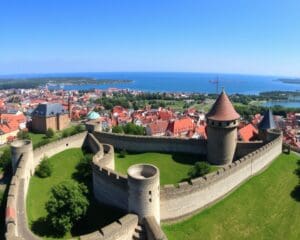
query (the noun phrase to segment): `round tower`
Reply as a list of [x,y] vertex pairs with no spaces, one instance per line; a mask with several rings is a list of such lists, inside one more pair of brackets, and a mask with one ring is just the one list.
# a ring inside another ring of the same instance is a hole
[[229,164],[232,162],[236,148],[237,142],[237,129],[239,122],[240,115],[236,112],[233,106],[225,92],[224,93],[224,89],[219,96],[209,112],[206,117],[207,121],[207,154],[208,160],[211,164],[220,165]]
[[32,142],[29,140],[16,140],[11,143],[12,162],[12,166],[13,172],[14,174],[18,166],[18,164],[22,155],[28,160],[29,158],[29,160],[33,158],[33,151]]
[[139,221],[142,222],[145,217],[150,216],[154,216],[158,224],[160,224],[160,190],[159,169],[153,165],[147,164],[136,164],[129,167],[128,172],[128,189],[129,193],[128,200],[128,208],[129,212],[136,213],[139,217]]

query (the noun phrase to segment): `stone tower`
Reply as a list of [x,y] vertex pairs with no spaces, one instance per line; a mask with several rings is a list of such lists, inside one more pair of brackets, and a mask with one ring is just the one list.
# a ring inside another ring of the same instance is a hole
[[139,220],[142,224],[144,217],[150,216],[154,216],[158,224],[160,224],[160,190],[159,169],[153,165],[147,164],[137,164],[131,166],[128,170],[128,189],[129,193],[128,198],[128,211],[135,213],[139,216]]
[[[27,164],[30,163],[33,158],[33,149],[32,142],[29,140],[16,140],[11,143],[12,162],[12,165],[13,173],[15,173],[19,163],[21,156],[25,157],[26,159]],[[27,166],[31,169],[33,167],[31,166]]]
[[225,92],[224,93],[224,89],[219,96],[209,112],[206,117],[207,121],[207,154],[208,160],[211,164],[222,165],[231,163],[233,159],[237,143],[237,129],[239,122],[240,115],[236,112],[233,106]]

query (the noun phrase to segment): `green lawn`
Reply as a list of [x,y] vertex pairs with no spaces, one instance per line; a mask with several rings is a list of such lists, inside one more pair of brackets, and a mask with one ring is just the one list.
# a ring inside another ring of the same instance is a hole
[[294,172],[297,167],[297,161],[299,161],[300,157],[294,154],[286,155],[282,154],[266,171],[259,175],[254,177],[244,184],[228,197],[210,208],[185,221],[172,225],[163,225],[164,230],[170,240],[181,239],[189,240],[208,239],[238,239],[286,239],[290,240],[295,239],[300,239],[300,186],[296,187],[299,180]]
[[[139,163],[147,163],[152,164],[156,166],[160,169],[160,183],[161,185],[178,183],[188,178],[188,172],[195,162],[199,161],[204,160],[201,156],[197,155],[187,154],[174,153],[174,154],[163,153],[151,152],[146,153],[129,153],[122,159],[117,152],[115,155],[115,161],[116,171],[123,174],[127,174],[127,170],[131,165]],[[216,169],[216,167],[212,167],[212,171]]]
[[[65,180],[70,179],[76,180],[76,167],[83,155],[82,149],[70,149],[57,154],[49,159],[53,165],[53,172],[51,177],[43,179],[35,176],[31,177],[27,200],[27,214],[30,226],[33,232],[38,235],[42,236],[46,239],[50,239],[54,238],[54,232],[45,218],[47,215],[45,208],[45,204],[48,200],[50,191],[53,186]],[[122,213],[110,207],[98,204],[96,202],[92,194],[91,183],[90,181],[89,186],[90,193],[89,196],[90,205],[87,214],[84,219],[74,227],[72,231],[66,234],[65,238],[76,236],[94,231],[100,227],[110,223],[122,216]]]

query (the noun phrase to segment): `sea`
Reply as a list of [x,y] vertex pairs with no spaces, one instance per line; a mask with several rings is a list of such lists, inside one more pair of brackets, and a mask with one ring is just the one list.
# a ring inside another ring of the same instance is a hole
[[119,79],[132,80],[133,82],[127,84],[99,85],[88,84],[86,85],[65,85],[64,90],[85,90],[97,88],[104,89],[112,87],[121,88],[125,88],[137,90],[157,92],[188,92],[211,93],[215,93],[217,89],[215,83],[218,78],[219,84],[219,89],[224,88],[227,93],[255,94],[266,91],[275,91],[279,90],[284,91],[288,90],[293,91],[300,91],[300,84],[293,84],[283,83],[277,79],[283,76],[268,76],[250,75],[232,74],[198,73],[158,72],[104,72],[94,73],[63,73],[41,74],[29,74],[7,75],[1,75],[0,79],[10,77],[16,78],[41,77],[90,77],[98,79]]
[[[107,79],[132,80],[132,83],[121,84],[95,85],[91,84],[83,85],[75,85],[53,86],[51,88],[56,88],[60,87],[66,90],[78,90],[101,89],[105,89],[113,87],[154,92],[162,92],[215,93],[223,88],[230,94],[236,93],[245,94],[259,94],[260,92],[271,91],[300,91],[300,84],[295,84],[283,83],[277,79],[284,76],[271,76],[249,75],[235,74],[213,73],[163,72],[91,72],[87,73],[63,73],[41,74],[32,74],[4,75],[0,76],[0,79],[10,77],[16,78],[41,77],[90,77],[98,79]],[[294,107],[300,107],[300,101],[295,101],[290,104]],[[276,102],[274,103],[266,103],[270,105],[278,105]],[[281,101],[280,105],[285,105],[287,104]],[[219,84],[216,83],[218,79]]]

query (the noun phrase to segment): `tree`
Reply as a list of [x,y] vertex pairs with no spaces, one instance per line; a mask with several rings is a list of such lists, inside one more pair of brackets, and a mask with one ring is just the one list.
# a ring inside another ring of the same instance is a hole
[[112,132],[115,133],[124,133],[123,128],[120,126],[115,126],[113,127],[112,128]]
[[17,133],[17,138],[20,139],[30,139],[30,137],[28,131],[26,131],[22,130]]
[[192,167],[188,173],[188,175],[191,177],[189,178],[194,178],[203,176],[211,171],[210,170],[211,167],[209,163],[205,162],[201,161],[203,162],[196,162],[194,166]]
[[52,128],[48,128],[46,132],[46,136],[47,138],[51,138],[54,137],[55,132],[54,131]]
[[86,213],[89,204],[88,200],[86,196],[88,192],[87,188],[84,184],[80,184],[72,180],[68,180],[61,183],[55,186],[51,190],[50,198],[46,205],[46,209],[48,213],[48,219],[52,226],[56,231],[62,235],[71,230],[72,226],[82,218]]
[[7,171],[11,166],[11,152],[9,148],[5,148],[1,156],[0,157],[0,168],[4,170],[5,171]]
[[45,156],[37,168],[35,172],[36,175],[41,178],[45,178],[50,177],[52,173],[53,167],[48,158],[48,157]]

